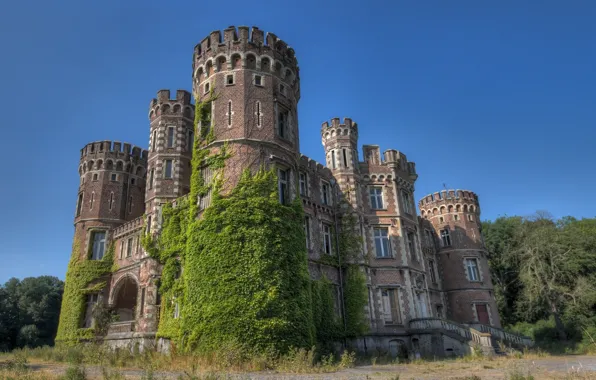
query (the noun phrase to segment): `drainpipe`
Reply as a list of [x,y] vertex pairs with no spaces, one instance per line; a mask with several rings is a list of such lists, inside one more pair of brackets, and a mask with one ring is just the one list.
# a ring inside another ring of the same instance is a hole
[[333,198],[335,212],[334,213],[335,235],[337,256],[338,260],[339,272],[340,302],[341,311],[344,328],[343,348],[346,348],[346,339],[345,334],[347,330],[347,325],[345,311],[345,306],[344,299],[342,267],[339,242],[338,216],[339,208],[339,185],[335,179],[331,179],[330,182],[333,189],[334,200]]

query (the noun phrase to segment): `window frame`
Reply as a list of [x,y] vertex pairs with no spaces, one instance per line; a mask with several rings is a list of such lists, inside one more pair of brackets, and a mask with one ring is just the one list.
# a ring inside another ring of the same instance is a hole
[[321,199],[323,204],[328,206],[332,206],[331,189],[330,183],[329,183],[325,181],[321,181]]
[[304,229],[306,241],[306,244],[307,252],[310,250],[311,246],[311,240],[310,221],[310,217],[307,215],[305,215],[304,220]]
[[[173,177],[173,159],[166,159],[164,160],[163,173],[163,178],[166,179],[172,179]],[[169,175],[168,177],[168,162],[170,166]]]
[[[385,325],[401,325],[402,323],[401,306],[399,300],[399,287],[392,287],[390,288],[381,288],[381,303],[383,307],[383,321]],[[386,297],[389,304],[389,309],[387,313],[387,307],[385,297]],[[388,315],[392,319],[390,320],[387,319]]]
[[[107,231],[98,229],[96,230],[91,230],[90,233],[89,245],[90,243],[89,252],[89,259],[91,260],[98,261],[102,260],[105,255],[106,251],[107,235]],[[96,235],[103,235],[103,239],[96,239]],[[96,243],[98,244],[96,252]]]
[[[371,210],[385,210],[384,206],[384,195],[383,186],[370,186],[369,189],[369,202]],[[380,195],[378,192],[376,191],[380,191]],[[375,194],[372,193],[375,192]],[[373,201],[374,198],[374,203]],[[380,198],[380,203],[379,201]]]
[[434,259],[429,259],[428,262],[429,270],[431,281],[434,284],[438,284],[435,269],[435,263]]
[[308,197],[308,177],[306,172],[300,170],[299,175],[299,187],[300,195],[306,197]]
[[[278,168],[278,186],[279,200],[281,204],[289,204],[290,200],[290,180],[291,176],[290,169],[282,168]],[[281,177],[283,172],[283,178]]]
[[451,237],[450,233],[449,228],[445,228],[440,230],[440,234],[442,247],[451,247],[452,245]]
[[[466,277],[467,275],[469,281],[472,282],[480,282],[482,281],[480,273],[480,266],[478,258],[472,257],[465,257],[464,259],[464,263],[466,270]],[[474,263],[471,266],[470,263]]]
[[[393,256],[389,231],[389,227],[379,226],[374,226],[373,229],[373,238],[375,249],[375,256],[382,259],[387,258],[392,258]],[[382,235],[384,231],[385,235]],[[378,251],[380,247],[380,252]]]
[[404,212],[410,215],[413,215],[412,204],[412,200],[409,193],[405,190],[401,190],[401,194],[402,198]]
[[323,251],[324,253],[329,255],[333,255],[334,250],[333,249],[332,234],[333,236],[332,229],[332,228],[330,224],[325,222],[322,222],[322,226],[321,230],[323,235]]
[[166,147],[169,148],[174,148],[176,144],[176,130],[175,126],[171,125],[167,125],[166,138]]

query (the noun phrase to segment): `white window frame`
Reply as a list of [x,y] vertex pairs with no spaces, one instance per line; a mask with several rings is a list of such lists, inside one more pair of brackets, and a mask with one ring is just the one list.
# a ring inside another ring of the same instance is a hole
[[127,239],[126,244],[126,257],[132,257],[133,239],[132,237],[131,237]]
[[389,227],[377,226],[373,228],[373,236],[375,251],[376,258],[390,258],[394,255],[392,255],[391,241],[390,242]]
[[467,276],[469,281],[472,282],[480,282],[481,280],[480,269],[479,262],[477,258],[466,257],[464,260]]
[[323,252],[326,254],[331,255],[333,254],[332,233],[331,225],[327,223],[323,222],[322,224],[323,244]]
[[381,300],[383,308],[383,320],[386,325],[398,325],[402,324],[401,307],[399,300],[399,288],[381,288]]
[[[91,260],[102,260],[105,254],[106,250],[107,230],[91,230],[90,243],[89,241],[91,253]],[[103,239],[96,240],[96,234],[103,234]],[[96,247],[96,243],[98,244]]]
[[[369,201],[371,209],[372,210],[384,210],[384,194],[383,187],[381,186],[370,186],[369,189]],[[380,194],[376,191],[379,191],[380,189]]]
[[332,204],[331,191],[331,187],[329,183],[325,181],[321,181],[321,200],[324,205],[331,206]]
[[[264,87],[264,81],[265,77],[263,75],[257,74],[253,74],[253,85],[260,87]],[[256,78],[259,77],[260,79],[260,84],[257,84]]]
[[450,247],[452,244],[450,232],[448,228],[443,228],[445,229],[440,230],[441,243],[443,247]]

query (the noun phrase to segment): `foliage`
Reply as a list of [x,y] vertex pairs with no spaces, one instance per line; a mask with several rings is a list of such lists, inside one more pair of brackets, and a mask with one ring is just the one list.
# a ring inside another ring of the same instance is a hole
[[345,335],[348,337],[355,337],[360,336],[367,332],[368,328],[368,324],[365,314],[365,307],[368,301],[368,295],[365,276],[359,269],[357,265],[351,265],[347,268],[345,277],[344,298],[346,325]]
[[93,328],[81,328],[81,323],[85,310],[85,299],[88,293],[98,292],[105,287],[106,283],[102,279],[112,271],[114,259],[114,245],[111,243],[101,260],[90,260],[86,257],[82,257],[79,242],[75,239],[71,256],[67,272],[56,340],[65,344],[73,344],[83,339],[90,339],[94,337],[96,332]]
[[0,290],[0,350],[7,350],[17,347],[34,347],[40,345],[49,345],[53,344],[57,328],[64,283],[57,278],[50,276],[31,277],[20,280],[12,277]]

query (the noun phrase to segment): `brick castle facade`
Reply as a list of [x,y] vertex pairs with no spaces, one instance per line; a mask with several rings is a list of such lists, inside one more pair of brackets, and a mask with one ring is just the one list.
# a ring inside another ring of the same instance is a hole
[[[338,206],[340,198],[346,200],[354,211],[363,244],[359,265],[367,280],[368,304],[364,311],[370,324],[369,333],[353,343],[361,350],[384,349],[394,353],[402,346],[421,351],[427,329],[421,321],[452,321],[459,324],[501,327],[487,260],[487,252],[482,239],[478,196],[471,191],[449,190],[427,195],[420,200],[416,210],[414,191],[417,174],[415,166],[402,151],[388,150],[382,153],[377,145],[362,146],[363,158],[358,155],[358,125],[349,118],[335,118],[321,124],[321,136],[326,158],[324,165],[300,154],[297,105],[301,96],[299,69],[294,50],[272,33],[265,34],[255,27],[230,27],[222,32],[214,31],[194,48],[192,80],[194,99],[204,100],[213,89],[218,95],[211,109],[211,125],[198,128],[213,128],[215,139],[210,148],[217,150],[225,141],[232,155],[223,171],[227,186],[233,186],[244,168],[275,167],[278,171],[282,197],[301,197],[306,215],[304,223],[310,275],[314,278],[325,276],[336,286],[337,314],[342,315],[342,286],[337,269],[319,260],[322,253],[335,254],[331,232],[342,212]],[[109,276],[108,285],[101,293],[87,295],[87,308],[81,314],[81,328],[92,323],[90,310],[95,302],[105,302],[118,312],[120,321],[111,325],[107,339],[117,345],[131,340],[152,341],[158,326],[161,300],[157,290],[161,266],[143,251],[140,240],[144,228],[157,235],[161,229],[161,206],[189,193],[192,149],[196,132],[193,127],[194,109],[189,91],[178,90],[174,96],[167,90],[160,90],[149,106],[149,150],[111,141],[99,141],[88,144],[82,149],[79,168],[80,182],[75,220],[75,238],[81,242],[79,257],[86,261],[101,258],[110,242],[115,243],[115,258],[119,269]],[[433,335],[432,345],[442,340],[438,354],[461,351],[457,344]],[[208,207],[210,199],[201,199],[201,208]]]

